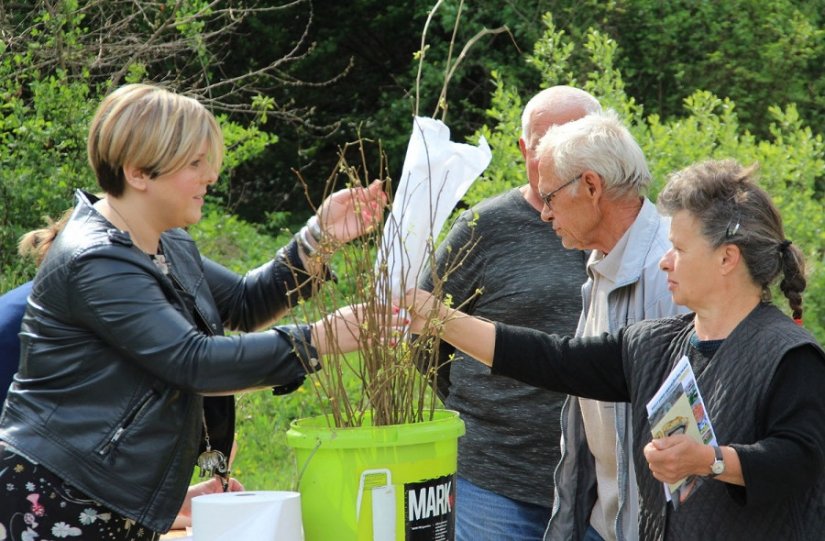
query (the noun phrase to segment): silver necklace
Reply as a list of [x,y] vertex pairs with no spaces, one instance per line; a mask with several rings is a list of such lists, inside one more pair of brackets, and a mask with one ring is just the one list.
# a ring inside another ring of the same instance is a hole
[[[223,491],[226,492],[229,487],[229,478],[230,472],[226,456],[219,450],[211,448],[210,439],[207,426],[205,412],[202,412],[202,418],[204,433],[205,447],[205,451],[198,456],[197,460],[197,464],[200,470],[199,474],[200,478],[218,476],[222,484]],[[169,267],[164,254],[160,252],[156,254],[147,254],[164,274],[169,274]],[[111,203],[107,197],[106,204],[121,219],[129,230],[130,234],[135,235],[135,231],[123,215]]]

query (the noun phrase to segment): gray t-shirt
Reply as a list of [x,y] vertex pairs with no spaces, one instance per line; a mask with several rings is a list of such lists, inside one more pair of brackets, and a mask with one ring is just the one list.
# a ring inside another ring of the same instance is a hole
[[[460,305],[480,287],[483,292],[463,308],[465,312],[492,320],[565,335],[574,335],[581,308],[581,286],[586,279],[586,252],[564,249],[550,225],[541,221],[539,213],[525,200],[518,188],[482,202],[460,216],[436,252],[437,267],[443,269],[465,256],[461,266],[453,271],[444,285],[445,294],[452,295],[454,307]],[[444,405],[459,412],[466,426],[466,435],[459,439],[458,474],[479,486],[520,501],[551,507],[553,495],[553,472],[559,460],[560,412],[565,395],[532,387],[505,377],[490,375],[490,369],[459,351],[449,366],[449,392]],[[420,287],[429,290],[433,287],[428,271]],[[445,356],[455,351],[444,345],[441,352]],[[474,244],[469,253],[461,249]]]

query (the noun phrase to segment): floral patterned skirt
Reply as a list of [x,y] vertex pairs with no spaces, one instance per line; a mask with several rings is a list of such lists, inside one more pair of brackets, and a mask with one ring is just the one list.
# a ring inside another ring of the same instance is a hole
[[0,541],[53,541],[59,539],[73,539],[88,541],[155,541],[160,538],[158,534],[109,510],[70,486],[48,470],[13,452],[0,442]]

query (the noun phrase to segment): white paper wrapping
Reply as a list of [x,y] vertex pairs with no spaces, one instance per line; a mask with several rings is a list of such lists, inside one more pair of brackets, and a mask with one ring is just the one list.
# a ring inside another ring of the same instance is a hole
[[376,263],[376,270],[386,263],[390,273],[390,297],[399,299],[406,290],[417,286],[417,281],[427,259],[429,239],[435,240],[454,207],[477,177],[486,169],[492,157],[491,150],[483,136],[477,146],[450,141],[450,129],[442,122],[431,118],[415,117],[400,180],[393,199],[392,211],[385,224],[383,232],[383,249],[379,251]]
[[244,492],[209,494],[196,497],[192,499],[193,541],[304,541],[301,519],[300,494],[296,492],[280,491],[250,491]]

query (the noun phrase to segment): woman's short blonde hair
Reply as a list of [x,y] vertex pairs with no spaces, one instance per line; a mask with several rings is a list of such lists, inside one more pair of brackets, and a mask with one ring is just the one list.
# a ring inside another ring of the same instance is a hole
[[124,166],[137,167],[153,178],[181,170],[206,141],[208,149],[206,158],[219,172],[223,157],[223,135],[214,117],[199,101],[156,86],[144,84],[129,84],[118,88],[102,101],[91,123],[87,145],[88,159],[102,190],[116,198],[124,192]]

